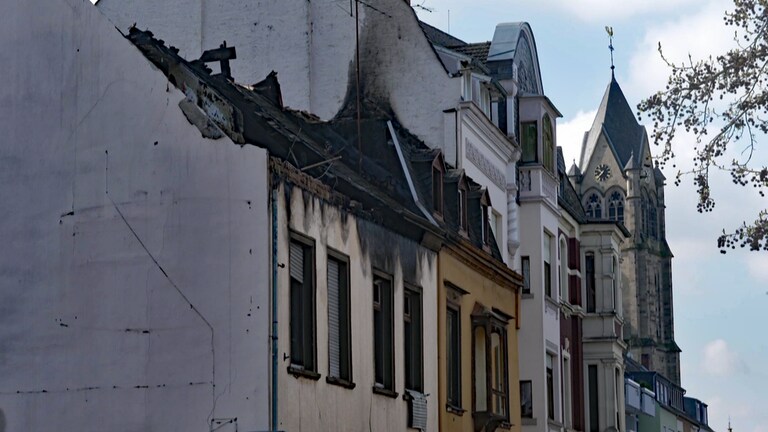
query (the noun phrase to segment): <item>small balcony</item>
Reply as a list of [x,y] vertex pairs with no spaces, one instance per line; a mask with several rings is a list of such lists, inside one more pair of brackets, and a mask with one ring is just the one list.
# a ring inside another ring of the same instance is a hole
[[626,408],[627,412],[638,413],[642,412],[642,393],[640,384],[632,380],[627,378],[625,381],[625,400]]
[[528,200],[543,200],[557,208],[557,201],[558,183],[555,177],[550,173],[541,165],[520,166],[520,171],[519,188],[521,201]]

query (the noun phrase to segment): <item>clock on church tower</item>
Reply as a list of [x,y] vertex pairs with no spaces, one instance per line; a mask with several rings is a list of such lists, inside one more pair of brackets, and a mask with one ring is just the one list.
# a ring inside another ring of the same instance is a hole
[[607,180],[611,177],[611,171],[609,166],[605,164],[601,164],[596,167],[594,174],[595,180],[603,182]]

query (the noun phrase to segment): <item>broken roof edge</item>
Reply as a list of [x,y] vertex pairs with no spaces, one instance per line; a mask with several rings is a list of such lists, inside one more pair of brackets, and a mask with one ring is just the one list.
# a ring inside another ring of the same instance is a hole
[[[358,174],[345,163],[334,163],[337,159],[333,153],[329,153],[328,140],[340,141],[343,149],[346,141],[329,127],[324,129],[325,135],[316,133],[307,121],[291,111],[282,108],[260,93],[238,84],[209,74],[207,70],[178,56],[176,50],[167,47],[148,32],[133,29],[127,37],[142,53],[146,58],[163,72],[172,84],[195,101],[197,107],[207,116],[214,119],[221,130],[240,145],[248,144],[264,148],[272,155],[284,160],[293,159],[293,165],[300,171],[316,174],[320,177],[329,173],[338,180],[340,193],[344,193],[351,199],[385,210],[396,209],[399,214],[405,215],[411,211],[406,197],[393,197],[390,193],[383,191],[368,178]],[[365,172],[388,172],[383,168],[372,169],[370,160],[365,160]],[[204,107],[211,108],[216,112],[207,112]],[[407,220],[417,220],[419,216],[415,215]],[[222,124],[221,112],[227,121]],[[226,116],[229,111],[237,115]],[[273,74],[272,79],[278,80]]]

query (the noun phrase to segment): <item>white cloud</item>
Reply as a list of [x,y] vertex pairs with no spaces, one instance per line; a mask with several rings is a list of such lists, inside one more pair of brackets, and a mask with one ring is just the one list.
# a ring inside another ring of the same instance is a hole
[[590,129],[594,120],[596,114],[596,110],[591,111],[579,111],[574,117],[567,121],[558,123],[557,128],[557,144],[563,148],[563,152],[566,168],[568,170],[575,159],[578,165],[584,133]]
[[646,30],[643,40],[637,48],[630,61],[630,84],[626,88],[638,99],[656,92],[666,86],[669,69],[657,50],[660,42],[665,56],[670,62],[678,64],[689,60],[689,53],[694,60],[724,52],[734,45],[733,30],[724,25],[723,13],[734,5],[728,0],[712,0],[703,4],[701,8],[672,21],[663,22]]
[[722,339],[717,339],[710,342],[704,347],[701,366],[704,372],[713,376],[725,377],[733,375],[737,373],[748,373],[748,367],[732,349],[728,345],[726,341]]

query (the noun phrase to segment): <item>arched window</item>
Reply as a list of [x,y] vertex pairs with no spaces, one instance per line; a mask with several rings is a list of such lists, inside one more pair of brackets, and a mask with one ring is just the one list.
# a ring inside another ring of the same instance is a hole
[[586,213],[588,218],[593,219],[598,219],[602,218],[602,200],[596,193],[592,193],[589,197],[586,204]]
[[618,191],[614,191],[610,196],[608,208],[608,215],[609,219],[623,223],[624,223],[624,199],[622,194]]

